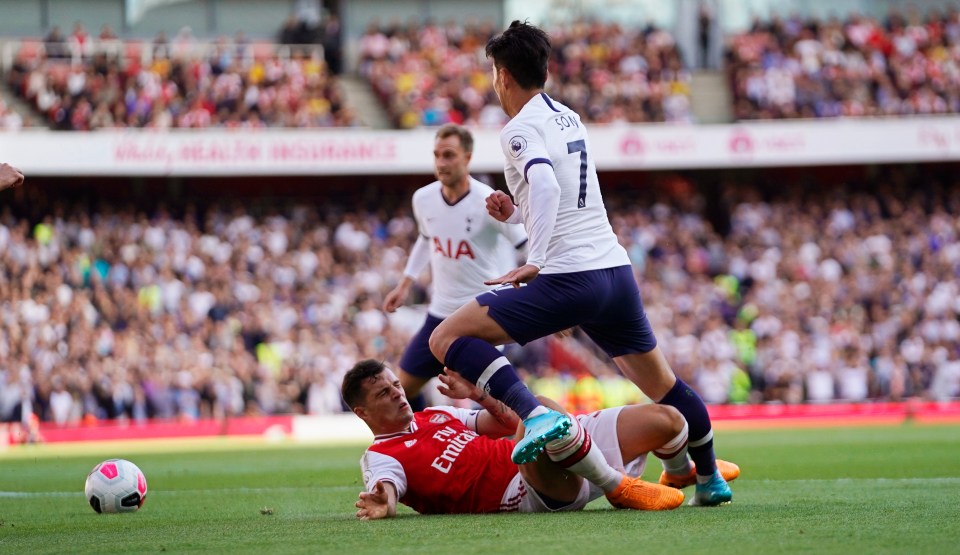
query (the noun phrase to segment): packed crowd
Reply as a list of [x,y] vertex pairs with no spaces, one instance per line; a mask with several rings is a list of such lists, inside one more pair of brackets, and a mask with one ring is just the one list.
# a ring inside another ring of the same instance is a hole
[[884,21],[854,13],[842,21],[835,18],[825,20],[803,19],[799,16],[754,23],[750,31],[729,38],[726,68],[732,85],[735,118],[739,120],[783,118],[816,118],[846,116],[883,116],[955,113],[960,111],[960,12],[955,7],[943,12],[932,8],[925,16],[913,6],[905,14],[893,8]]
[[[487,126],[499,126],[506,120],[492,89],[491,66],[484,53],[485,44],[497,29],[490,23],[453,23],[445,25],[411,23],[382,25],[373,21],[360,41],[358,71],[371,85],[394,120],[396,126],[402,128],[440,125],[451,122]],[[626,28],[616,24],[580,22],[548,29],[553,45],[547,92],[592,122],[685,122],[691,119],[689,96],[690,74],[684,67],[673,37],[665,31],[654,28]]]
[[[32,224],[7,208],[0,215],[0,420],[19,420],[26,411],[63,425],[89,418],[203,417],[250,414],[338,412],[342,409],[337,388],[343,372],[359,358],[396,359],[421,320],[415,309],[386,316],[379,305],[401,274],[406,252],[417,232],[407,210],[364,212],[302,205],[270,210],[236,204],[147,213],[108,204],[46,204],[34,198]],[[756,188],[726,187],[731,232],[721,236],[695,205],[656,200],[631,206],[637,195],[611,196],[612,221],[641,278],[645,304],[663,349],[678,373],[710,403],[858,401],[915,397],[946,399],[960,396],[960,305],[956,275],[960,265],[960,188],[936,186],[895,172],[869,192],[839,188],[833,195],[801,195],[801,189],[762,199]],[[537,389],[574,403],[603,402],[605,377],[614,376],[608,364],[593,369],[601,379],[575,374],[577,369],[550,366],[551,358],[537,346],[509,351]],[[427,288],[420,284],[413,301],[424,301]]]
[[22,47],[5,79],[13,91],[35,107],[54,129],[79,131],[126,127],[163,129],[182,128],[346,127],[360,124],[357,115],[347,103],[337,79],[330,71],[320,50],[270,46],[267,53],[263,47],[255,47],[240,33],[232,41],[222,37],[212,44],[199,44],[187,27],[170,41],[161,32],[152,43],[123,43],[106,27],[97,39],[88,37],[82,27],[68,39],[48,36],[43,47],[36,45]]

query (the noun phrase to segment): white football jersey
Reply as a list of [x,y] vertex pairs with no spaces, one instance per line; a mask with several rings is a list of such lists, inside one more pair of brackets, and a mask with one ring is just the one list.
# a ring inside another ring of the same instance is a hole
[[417,190],[412,199],[414,217],[420,234],[429,242],[432,279],[432,294],[428,311],[436,317],[445,318],[461,306],[492,287],[484,285],[484,281],[499,277],[515,267],[516,250],[526,242],[526,234],[522,226],[498,222],[487,213],[485,200],[494,190],[471,176],[469,191],[454,204],[449,204],[442,195],[440,182],[436,181]]
[[502,130],[500,135],[501,145],[506,158],[505,171],[506,182],[527,226],[531,222],[527,173],[531,166],[542,163],[551,165],[561,189],[556,224],[548,244],[545,265],[540,272],[546,274],[576,272],[621,266],[630,264],[629,258],[612,229],[603,202],[590,143],[586,130],[578,114],[543,93],[534,96]]

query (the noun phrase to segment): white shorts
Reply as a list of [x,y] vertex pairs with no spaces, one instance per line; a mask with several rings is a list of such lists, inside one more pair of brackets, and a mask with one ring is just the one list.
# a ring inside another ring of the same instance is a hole
[[[617,431],[617,422],[620,411],[625,407],[616,407],[578,416],[578,420],[581,425],[592,438],[593,445],[600,449],[608,463],[615,469],[633,477],[639,477],[645,469],[646,453],[625,464],[622,459]],[[573,511],[582,509],[590,502],[605,495],[601,489],[584,479],[577,499],[568,505],[557,509],[552,509],[546,505],[534,489],[523,478],[519,472],[510,483],[502,498],[501,511],[538,512]]]

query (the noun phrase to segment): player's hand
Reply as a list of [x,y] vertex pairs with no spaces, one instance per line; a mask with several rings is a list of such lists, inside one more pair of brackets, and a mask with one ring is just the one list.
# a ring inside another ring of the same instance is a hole
[[396,311],[404,303],[409,291],[410,290],[402,283],[397,285],[394,289],[389,292],[385,298],[383,305],[383,309],[385,312],[392,313]]
[[384,483],[378,480],[374,487],[374,491],[370,492],[361,492],[358,500],[355,505],[358,509],[356,516],[361,520],[371,520],[383,518],[390,516],[389,498]]
[[0,164],[0,190],[20,186],[24,181],[24,175],[20,170],[5,163]]
[[489,214],[495,219],[502,222],[507,221],[516,209],[511,198],[507,194],[502,191],[497,190],[486,198],[486,207]]
[[540,270],[537,266],[530,264],[525,265],[517,268],[498,278],[484,282],[485,285],[500,285],[509,284],[515,287],[519,287],[521,283],[525,283],[530,281],[539,275]]
[[452,399],[469,399],[476,400],[481,398],[484,392],[464,378],[457,372],[445,367],[442,374],[437,377],[442,384],[437,386],[438,391],[443,395]]

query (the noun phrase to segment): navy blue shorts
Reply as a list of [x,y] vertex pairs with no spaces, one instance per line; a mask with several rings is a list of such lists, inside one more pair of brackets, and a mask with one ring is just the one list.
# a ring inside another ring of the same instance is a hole
[[424,324],[411,340],[402,355],[399,366],[404,371],[414,376],[426,379],[430,379],[442,373],[444,365],[434,357],[429,347],[428,341],[433,331],[443,320],[428,313]]
[[487,306],[490,317],[500,325],[512,339],[521,345],[559,331],[578,326],[611,357],[651,351],[658,344],[644,311],[638,287],[630,266],[621,266],[613,268],[561,274],[541,274],[524,286],[517,288],[507,286],[482,294],[476,298],[480,306]]

